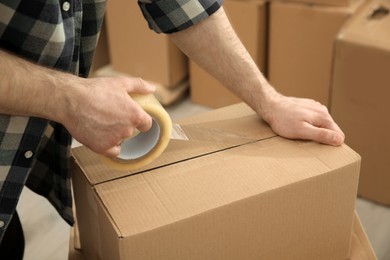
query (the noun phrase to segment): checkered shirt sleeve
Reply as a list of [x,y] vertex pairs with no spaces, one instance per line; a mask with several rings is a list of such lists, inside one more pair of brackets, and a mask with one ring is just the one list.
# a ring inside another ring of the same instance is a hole
[[[106,6],[106,0],[50,0],[0,0],[0,49],[13,53],[34,63],[82,76],[87,77],[91,66],[93,56],[103,19]],[[65,128],[60,124],[37,118],[12,116],[0,114],[0,243],[11,218],[14,213],[24,184],[37,193],[45,196],[69,224],[73,224],[72,201],[69,164],[71,137]]]
[[144,0],[139,0],[138,3],[144,16],[148,22],[149,27],[153,30],[159,33],[172,33],[183,30],[207,18],[219,9],[223,5],[223,0],[150,0],[152,1]]

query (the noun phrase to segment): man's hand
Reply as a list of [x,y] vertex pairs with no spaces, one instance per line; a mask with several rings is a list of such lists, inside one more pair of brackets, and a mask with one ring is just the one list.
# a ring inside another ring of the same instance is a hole
[[121,77],[106,77],[102,78],[79,79],[78,94],[72,100],[66,113],[62,123],[76,140],[85,145],[95,152],[112,157],[119,155],[121,142],[132,135],[134,130],[146,131],[152,126],[152,119],[130,96],[131,93],[144,94],[149,94],[153,92],[155,88],[145,81],[139,78]]
[[288,97],[277,94],[271,102],[263,107],[262,116],[265,121],[267,121],[274,131],[281,136],[288,138],[299,139],[306,139],[329,145],[338,146],[344,142],[345,135],[339,127],[333,120],[325,106],[311,99]]
[[331,145],[341,145],[344,140],[344,134],[333,120],[324,106],[312,100],[286,97],[281,95],[270,85],[240,41],[229,22],[224,10],[221,8],[207,19],[187,29],[170,35],[170,39],[187,55],[244,101],[262,117],[266,120],[277,134],[287,138],[307,139]]
[[117,156],[120,152],[120,144],[122,140],[132,135],[135,128],[141,131],[147,131],[151,126],[151,117],[130,97],[130,93],[143,94],[151,94],[156,89],[144,80],[138,78],[122,77],[91,78],[87,79],[81,78],[71,74],[47,68],[30,62],[0,49],[0,67],[2,71],[0,75],[0,114],[27,116],[34,116],[58,122],[65,126],[74,138],[94,151],[109,156]]

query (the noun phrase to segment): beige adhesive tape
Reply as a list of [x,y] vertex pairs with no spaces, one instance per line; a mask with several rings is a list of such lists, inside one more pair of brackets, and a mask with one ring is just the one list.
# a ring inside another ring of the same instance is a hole
[[164,151],[168,144],[171,137],[172,129],[172,122],[170,116],[163,107],[153,95],[132,95],[130,96],[153,118],[152,126],[148,132],[137,132],[132,137],[125,140],[121,145],[121,152],[118,157],[112,158],[101,156],[102,162],[114,169],[126,171],[138,169],[154,161]]

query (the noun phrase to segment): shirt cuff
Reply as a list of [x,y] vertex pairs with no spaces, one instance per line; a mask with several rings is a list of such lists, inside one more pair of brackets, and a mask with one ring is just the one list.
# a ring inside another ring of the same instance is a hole
[[144,16],[146,19],[150,28],[158,33],[172,33],[180,31],[200,22],[208,17],[218,10],[222,5],[224,0],[148,0],[139,0],[138,3]]

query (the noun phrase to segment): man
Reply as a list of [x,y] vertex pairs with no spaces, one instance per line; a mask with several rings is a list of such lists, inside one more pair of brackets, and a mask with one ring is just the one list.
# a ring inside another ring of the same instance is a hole
[[[20,259],[23,254],[23,235],[15,210],[22,189],[25,184],[36,192],[47,197],[67,223],[73,224],[68,163],[71,136],[95,152],[109,156],[117,156],[120,151],[120,141],[131,135],[135,128],[145,132],[151,125],[151,119],[130,97],[128,93],[150,94],[155,88],[140,78],[115,77],[107,78],[87,78],[106,6],[106,0],[65,1],[61,0],[0,0],[0,236],[0,257],[8,256],[12,259]],[[222,8],[222,0],[141,0],[140,7],[151,28],[157,32],[168,33],[171,40],[192,59],[244,100],[250,106],[280,135],[289,138],[310,139],[318,142],[337,146],[343,143],[344,135],[324,106],[312,100],[286,97],[276,92],[265,79],[235,34]],[[19,237],[21,250],[15,250],[16,243]]]

